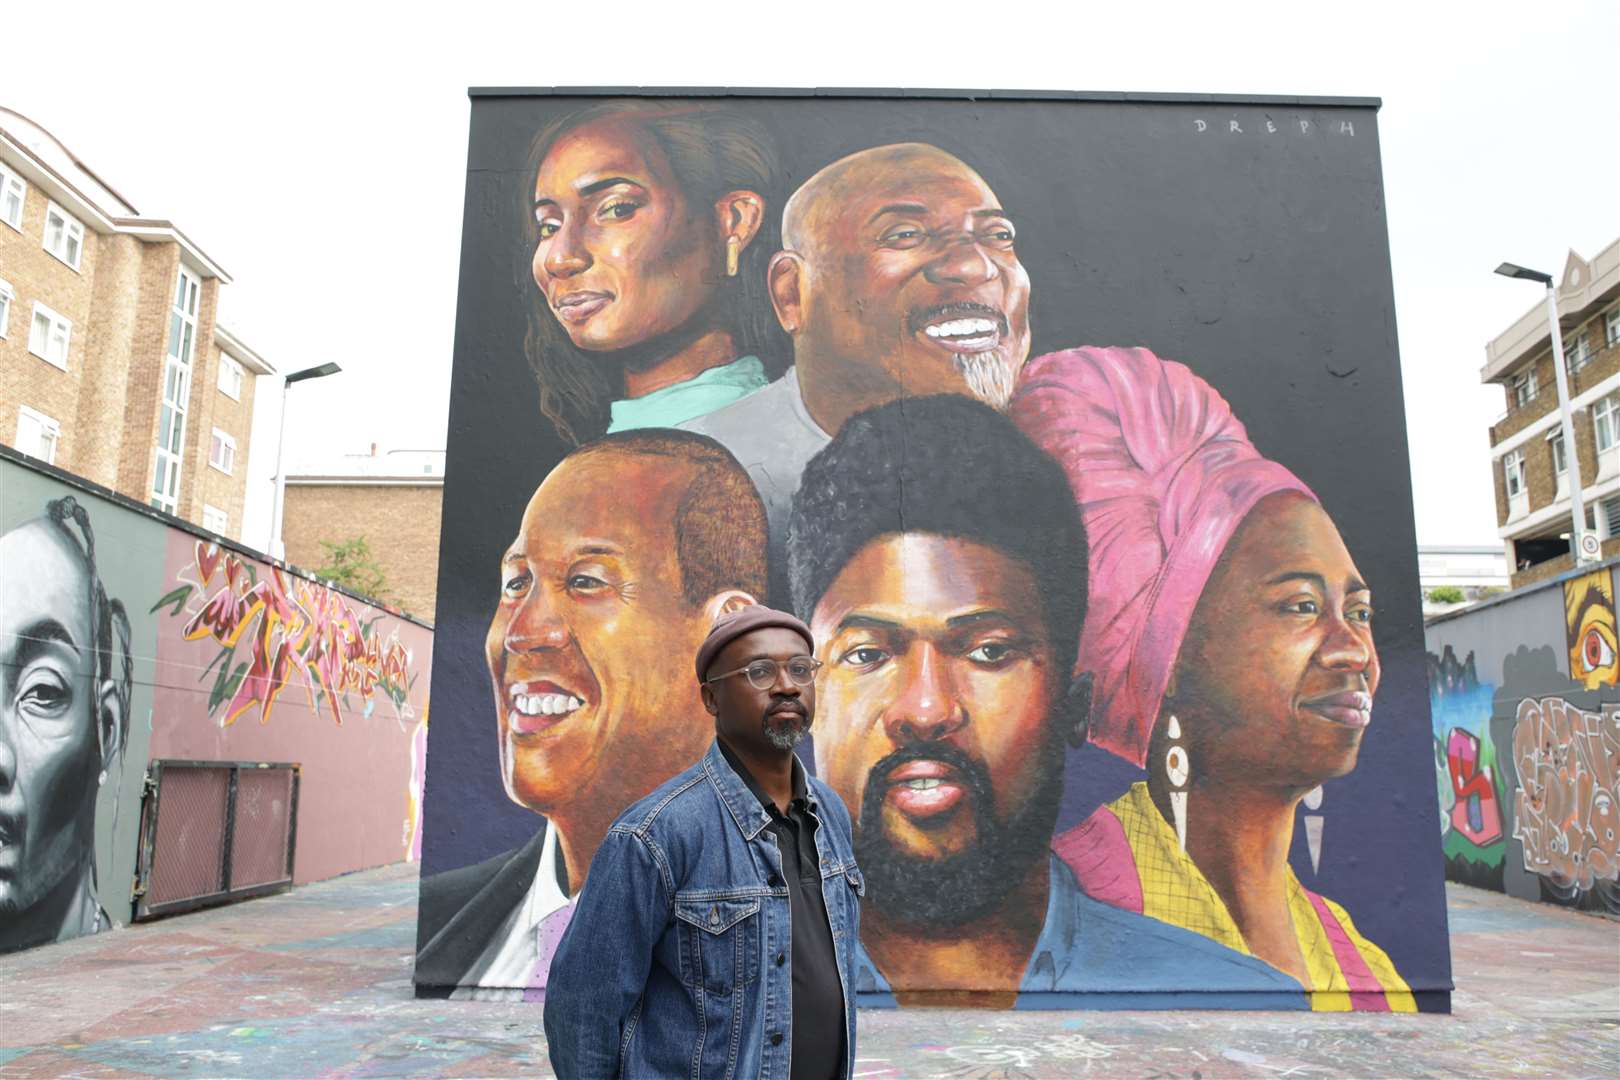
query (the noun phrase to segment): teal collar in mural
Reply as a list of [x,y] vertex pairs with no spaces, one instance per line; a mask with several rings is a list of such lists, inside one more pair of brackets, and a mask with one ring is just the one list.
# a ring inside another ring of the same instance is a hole
[[705,415],[766,386],[768,382],[761,360],[753,356],[745,356],[725,365],[705,370],[692,378],[660,389],[638,398],[611,402],[611,420],[606,432],[673,426]]

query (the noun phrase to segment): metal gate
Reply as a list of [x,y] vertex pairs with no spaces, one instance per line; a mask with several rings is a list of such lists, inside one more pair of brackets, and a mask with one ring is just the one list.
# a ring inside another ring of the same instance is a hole
[[144,791],[139,857],[133,894],[136,921],[270,893],[290,887],[293,877],[300,768],[297,764],[156,760],[151,765]]

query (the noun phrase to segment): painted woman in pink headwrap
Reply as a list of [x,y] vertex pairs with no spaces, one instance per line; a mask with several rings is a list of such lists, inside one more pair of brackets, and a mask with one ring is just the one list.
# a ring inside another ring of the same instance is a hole
[[1147,770],[1147,778],[1053,843],[1091,896],[1203,934],[1293,975],[1309,992],[1314,1010],[1416,1010],[1412,994],[1383,951],[1360,935],[1342,907],[1302,887],[1287,861],[1297,806],[1322,784],[1354,768],[1379,678],[1369,591],[1334,525],[1311,491],[1285,467],[1261,457],[1221,396],[1188,369],[1140,349],[1079,349],[1045,355],[1029,363],[1010,411],[1022,429],[1062,464],[1077,495],[1088,536],[1091,598],[1076,666],[1096,679],[1089,740]]

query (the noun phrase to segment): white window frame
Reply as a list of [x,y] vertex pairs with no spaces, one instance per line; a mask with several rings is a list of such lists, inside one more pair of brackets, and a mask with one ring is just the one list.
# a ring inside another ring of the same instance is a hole
[[8,335],[10,310],[15,297],[14,288],[6,281],[0,278],[0,339],[5,339]]
[[[34,301],[29,333],[29,352],[63,371],[67,370],[71,347],[72,321],[41,302]],[[43,335],[43,342],[36,341],[35,328],[41,318],[46,319],[49,324]],[[52,343],[57,333],[61,335],[61,357],[52,356]]]
[[[234,475],[234,462],[237,446],[236,441],[232,435],[214,426],[212,430],[209,453],[209,466],[227,475]],[[223,447],[226,453],[216,456],[216,447]]]
[[1568,465],[1566,448],[1564,442],[1562,431],[1555,428],[1547,437],[1554,475],[1561,476],[1567,472]]
[[1506,453],[1502,459],[1506,492],[1510,500],[1517,498],[1525,491],[1524,457],[1522,449],[1515,449]]
[[1523,408],[1536,398],[1538,391],[1537,380],[1533,365],[1512,378],[1512,387],[1515,408]]
[[[27,193],[27,183],[16,173],[0,162],[0,221],[21,233]],[[8,216],[4,209],[8,196],[15,196],[16,202],[15,218]]]
[[242,386],[245,380],[245,371],[242,365],[228,354],[221,351],[219,370],[217,377],[217,389],[233,400],[240,402]]
[[1569,372],[1579,371],[1592,360],[1592,351],[1588,348],[1586,335],[1584,327],[1564,342],[1564,352]]
[[[44,228],[42,232],[42,244],[47,252],[77,272],[81,268],[85,233],[83,224],[75,217],[53,201],[48,201]],[[61,217],[63,221],[61,250],[52,247],[50,242],[51,220],[53,214]],[[70,241],[73,246],[70,252]]]
[[227,512],[209,504],[205,503],[202,512],[202,525],[205,530],[221,535],[227,535],[229,524],[229,518]]
[[1620,306],[1605,313],[1605,341],[1607,346],[1613,346],[1620,345]]
[[1620,444],[1620,395],[1612,394],[1605,397],[1592,406],[1592,416],[1595,446],[1599,454],[1609,450]]
[[[60,440],[60,424],[52,417],[22,405],[19,409],[16,436],[12,444],[21,452],[49,464],[54,464]],[[40,455],[23,447],[23,426],[25,421],[32,422],[43,432],[48,434],[50,441],[48,454]]]
[[178,270],[171,310],[170,329],[164,369],[158,438],[149,504],[172,514],[177,514],[181,465],[191,385],[192,367],[200,302],[201,278],[182,265]]

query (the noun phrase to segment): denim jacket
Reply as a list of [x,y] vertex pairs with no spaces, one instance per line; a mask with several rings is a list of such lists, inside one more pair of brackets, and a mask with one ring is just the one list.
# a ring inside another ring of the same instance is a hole
[[[791,955],[789,897],[767,813],[713,743],[702,760],[625,811],[610,829],[592,861],[585,887],[550,968],[543,1019],[553,1068],[563,1080],[598,1080],[609,1077],[740,1077],[788,1080],[791,1057],[791,965],[764,962],[768,956]],[[837,795],[814,777],[807,777],[824,896],[840,973],[847,1032],[843,1077],[851,1076],[856,1041],[854,979],[863,878],[853,859],[849,813]]]

